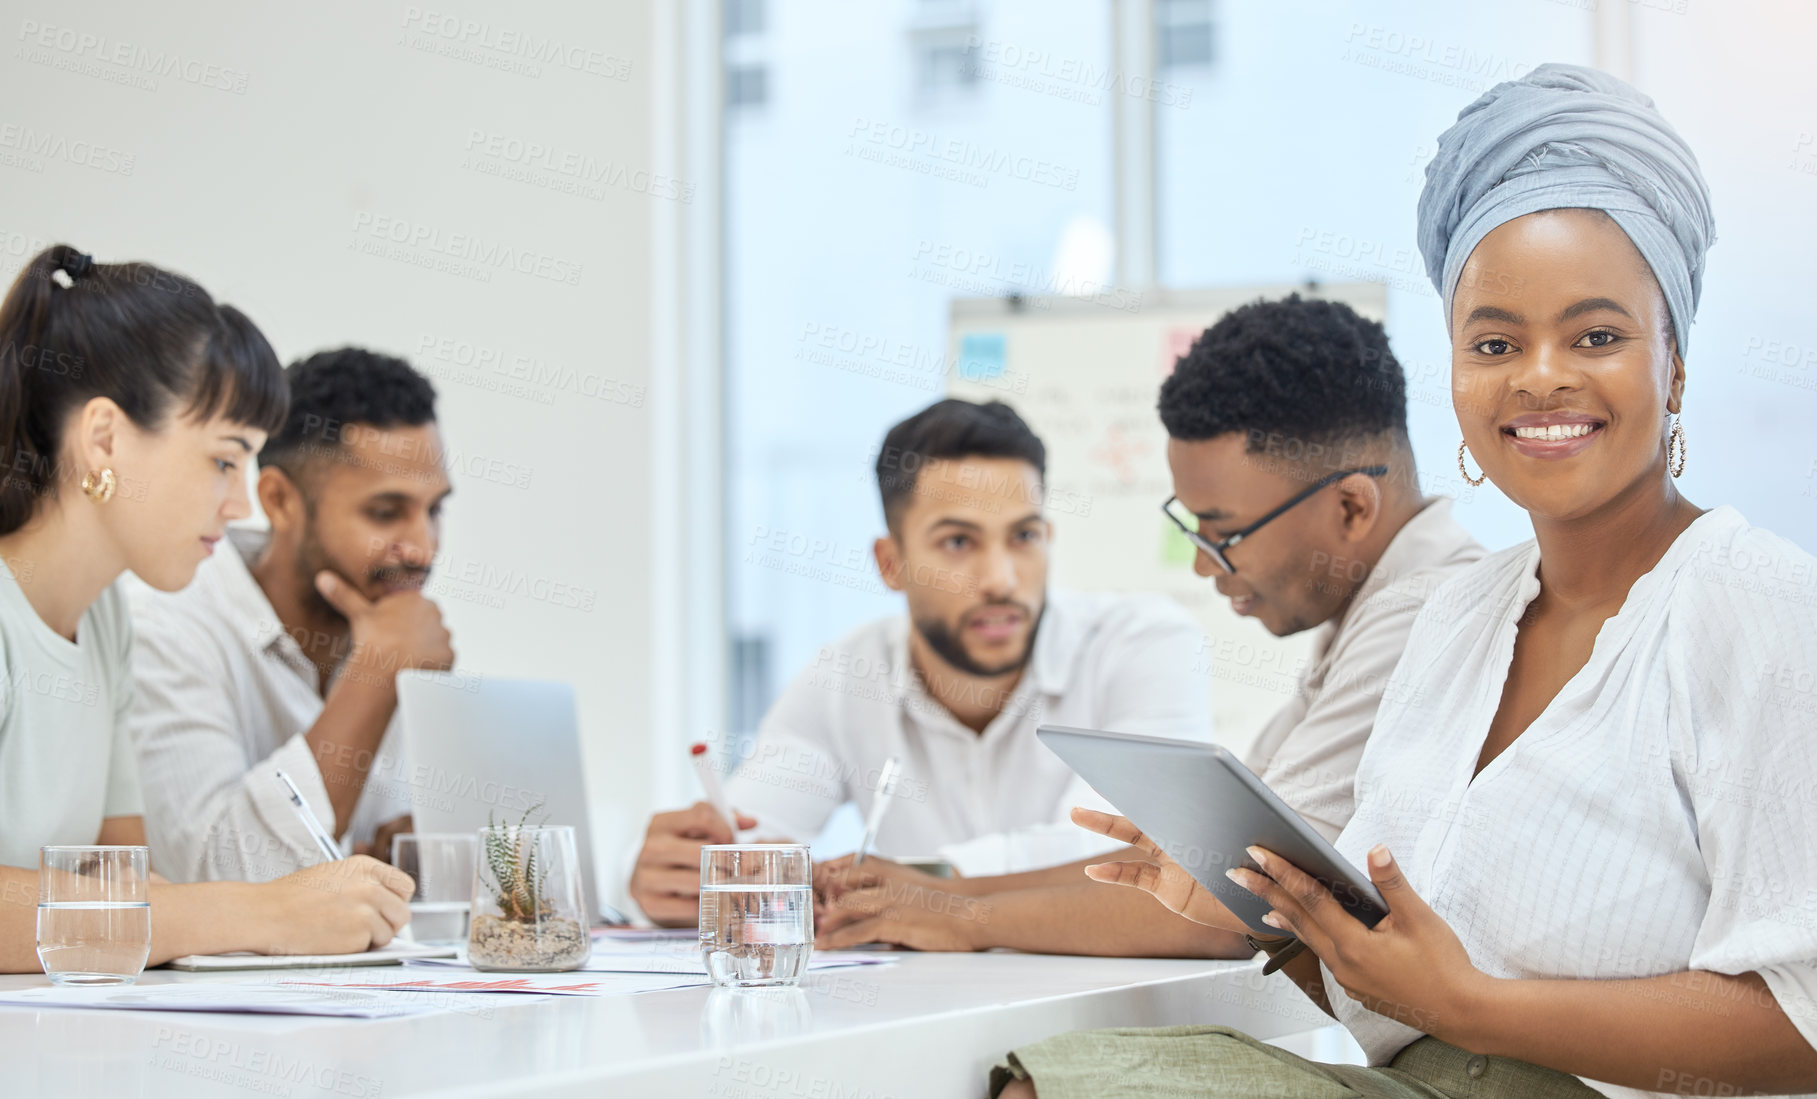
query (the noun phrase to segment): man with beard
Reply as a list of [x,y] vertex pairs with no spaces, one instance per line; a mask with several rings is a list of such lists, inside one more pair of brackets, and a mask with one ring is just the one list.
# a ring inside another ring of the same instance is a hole
[[[1206,682],[1191,669],[1201,634],[1185,612],[1162,596],[1050,593],[1047,585],[1053,526],[1044,513],[1045,447],[1009,405],[947,399],[892,427],[875,464],[887,534],[874,542],[874,559],[884,584],[905,596],[908,613],[868,623],[823,650],[774,703],[752,744],[719,756],[730,804],[762,838],[814,839],[836,809],[849,802],[868,813],[886,759],[900,757],[903,774],[876,840],[876,853],[893,856],[940,855],[965,874],[1011,873],[1064,862],[1107,846],[1065,822],[1068,808],[1079,801],[1102,805],[1034,735],[1038,724],[1050,723],[1201,740],[1211,735]],[[656,923],[686,926],[697,919],[700,846],[733,841],[732,825],[705,802],[653,817],[630,880],[631,897]]]
[[133,589],[135,699],[130,719],[141,762],[148,840],[160,854],[160,871],[177,880],[268,880],[321,860],[320,851],[295,813],[275,772],[284,771],[335,838],[386,859],[392,833],[409,830],[408,788],[386,736],[396,705],[395,675],[403,669],[449,669],[455,656],[438,607],[421,592],[438,546],[441,510],[450,491],[430,383],[402,360],[354,348],[318,353],[286,369],[292,399],[287,421],[260,452],[257,492],[271,531],[233,530],[187,588],[173,595]]

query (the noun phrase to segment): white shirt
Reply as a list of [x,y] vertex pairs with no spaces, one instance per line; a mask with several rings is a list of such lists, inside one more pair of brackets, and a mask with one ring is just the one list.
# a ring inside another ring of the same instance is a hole
[[41,845],[95,845],[104,818],[142,815],[139,779],[124,716],[133,694],[130,667],[132,633],[125,603],[117,586],[109,586],[81,617],[73,643],[48,627],[19,588],[15,572],[41,567],[36,562],[0,561],[0,655],[5,678],[0,684],[0,864],[37,870]]
[[1072,825],[1066,815],[1073,804],[1105,805],[1034,734],[1044,723],[1205,741],[1210,734],[1207,687],[1192,667],[1200,632],[1182,609],[1163,596],[1051,593],[1037,631],[1030,660],[1015,690],[982,734],[964,726],[926,692],[908,657],[908,617],[895,616],[867,623],[828,648],[790,684],[770,710],[726,786],[729,803],[758,819],[757,836],[811,840],[836,808],[850,801],[868,813],[883,762],[897,754],[904,763],[903,779],[881,825],[875,851],[886,856],[941,854],[967,875],[1013,872],[1062,863],[1108,849],[1104,840]]
[[[1436,591],[1421,612],[1358,770],[1358,810],[1336,845],[1359,869],[1373,844],[1387,842],[1410,883],[1460,937],[1474,964],[1497,978],[1634,979],[1694,970],[1734,975],[1758,971],[1801,1034],[1817,1044],[1817,694],[1817,559],[1723,506],[1698,518],[1630,590],[1620,611],[1602,626],[1588,661],[1523,733],[1472,779],[1510,665],[1519,618],[1539,590],[1537,545],[1530,542],[1493,555]],[[1330,1002],[1375,1064],[1384,1063],[1420,1032],[1351,1001],[1325,971]],[[1607,1096],[1655,1094],[1584,1081]]]
[[[1328,839],[1334,839],[1353,815],[1356,771],[1385,689],[1402,654],[1420,607],[1437,587],[1483,557],[1485,549],[1451,518],[1451,499],[1434,497],[1396,533],[1341,615],[1319,628],[1314,658],[1302,675],[1295,695],[1273,715],[1243,761],[1276,793]],[[1327,568],[1325,577],[1341,582],[1346,564],[1340,561]]]
[[[138,583],[129,590],[137,641],[133,657],[139,689],[129,717],[144,780],[147,837],[160,871],[175,880],[271,880],[323,859],[274,774],[285,770],[325,827],[334,828],[327,788],[304,736],[323,711],[317,669],[285,629],[245,563],[263,550],[263,532],[232,530],[188,587],[177,593],[160,593]],[[347,838],[368,840],[377,825],[410,811],[409,789],[388,728],[348,828]]]

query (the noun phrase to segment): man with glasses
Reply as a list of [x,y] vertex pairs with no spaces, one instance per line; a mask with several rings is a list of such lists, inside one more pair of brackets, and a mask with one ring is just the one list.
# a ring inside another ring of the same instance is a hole
[[1192,513],[1173,495],[1163,506],[1163,510],[1191,543],[1208,557],[1224,573],[1233,574],[1237,571],[1225,552],[1325,487],[1354,475],[1380,477],[1391,471],[1388,465],[1373,465],[1335,471],[1325,475],[1259,519],[1228,535],[1214,538],[1207,536],[1196,528],[1199,519],[1217,517]]
[[[1198,550],[1194,571],[1213,581],[1238,615],[1254,617],[1278,637],[1318,629],[1315,655],[1295,691],[1257,736],[1244,761],[1326,838],[1334,838],[1354,812],[1354,775],[1378,706],[1423,599],[1443,580],[1482,556],[1483,549],[1450,517],[1450,500],[1422,496],[1407,432],[1404,379],[1381,327],[1342,304],[1293,297],[1241,306],[1205,332],[1162,385],[1159,412],[1170,437],[1167,452],[1175,493],[1163,509]],[[824,948],[879,940],[931,951],[1009,947],[1037,952],[1133,955],[1247,956],[1243,937],[1181,921],[1143,892],[1085,881],[1082,862],[1042,871],[937,884],[991,913],[989,920],[954,918],[952,904],[899,902],[917,883],[912,871],[872,858],[854,875],[837,861],[816,872],[826,905],[816,918]]]

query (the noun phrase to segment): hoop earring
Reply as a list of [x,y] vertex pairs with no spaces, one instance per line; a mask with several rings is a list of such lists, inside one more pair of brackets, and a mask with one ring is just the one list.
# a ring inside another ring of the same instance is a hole
[[1486,473],[1473,478],[1468,474],[1465,461],[1467,442],[1461,440],[1458,452],[1458,466],[1460,474],[1467,483],[1474,487],[1482,485],[1486,478]]
[[104,504],[112,498],[117,488],[117,478],[112,468],[104,468],[98,471],[91,471],[85,475],[81,483],[82,491],[92,500],[99,504]]
[[1680,417],[1676,417],[1668,441],[1667,464],[1672,477],[1677,478],[1684,472],[1687,451],[1687,447]]

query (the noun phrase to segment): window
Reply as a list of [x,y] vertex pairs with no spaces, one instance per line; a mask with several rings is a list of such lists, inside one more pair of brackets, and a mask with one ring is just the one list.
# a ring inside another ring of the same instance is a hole
[[730,110],[755,108],[766,105],[770,97],[765,0],[723,0],[723,56],[725,106]]
[[[760,124],[724,126],[725,528],[733,736],[748,736],[784,686],[815,662],[821,649],[866,620],[905,613],[903,598],[882,585],[871,559],[872,542],[884,530],[872,467],[887,427],[941,397],[962,366],[947,345],[950,301],[959,297],[1053,294],[1099,251],[1077,245],[1107,233],[1111,221],[1110,104],[1096,83],[1111,66],[1108,5],[1052,5],[1045,0],[997,0],[983,19],[976,4],[931,1],[902,6],[799,0],[770,12],[780,19],[725,46],[762,43],[764,55],[738,54],[739,60],[800,76],[799,98],[769,86]],[[1082,274],[1109,282],[1109,271],[1091,268]]]
[[725,0],[723,7],[724,33],[726,38],[731,39],[743,36],[760,34],[764,29],[764,0]]
[[973,46],[978,40],[975,25],[961,29],[945,28],[934,31],[917,31],[910,35],[914,54],[915,90],[925,100],[971,94],[979,83],[980,72],[979,51]]
[[758,106],[768,102],[768,70],[761,66],[748,65],[744,66],[728,66],[725,73],[726,105],[730,108]]
[[1201,65],[1208,65],[1213,59],[1213,25],[1210,0],[1155,0],[1157,64],[1160,68]]

